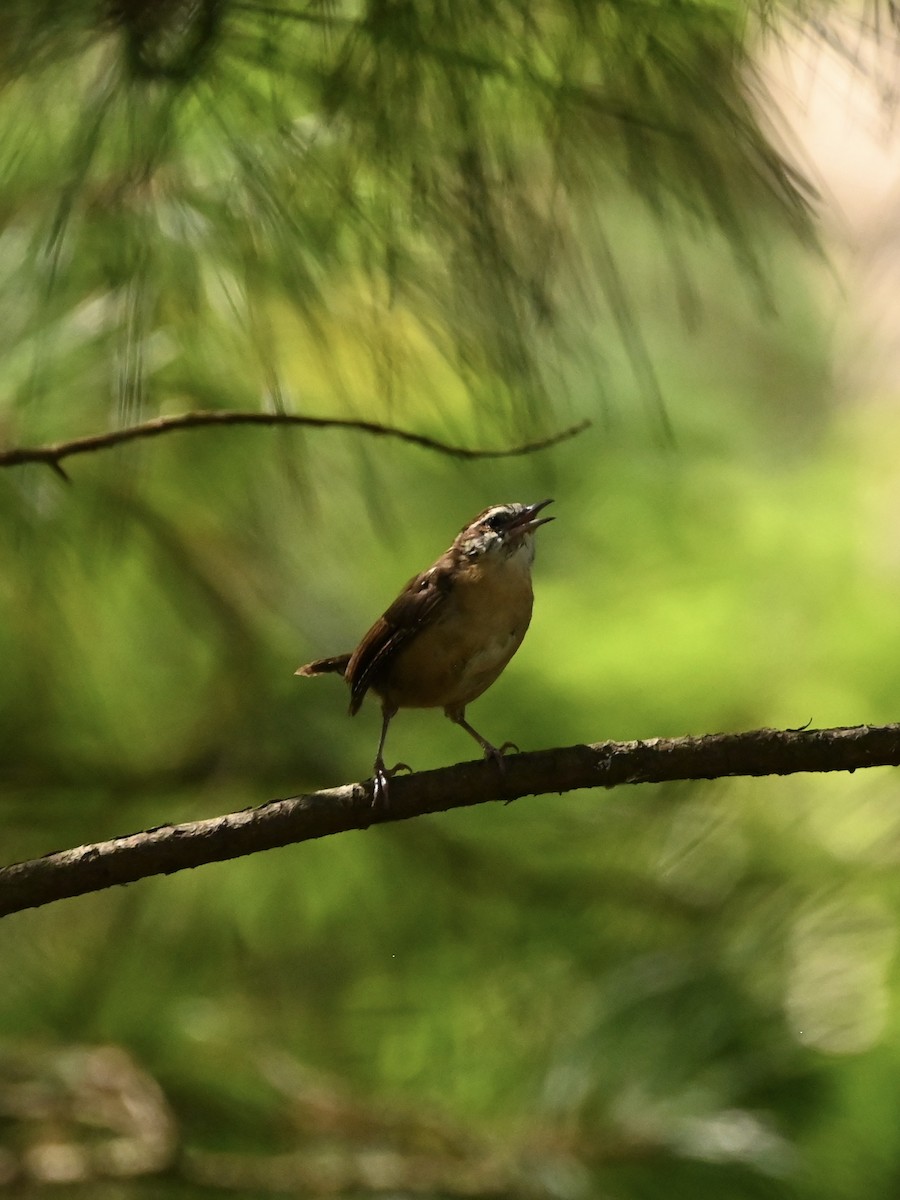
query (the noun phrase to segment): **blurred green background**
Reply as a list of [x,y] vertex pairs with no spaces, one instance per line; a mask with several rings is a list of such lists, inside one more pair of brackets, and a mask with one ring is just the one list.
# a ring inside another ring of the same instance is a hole
[[[556,497],[555,522],[539,534],[534,624],[516,660],[470,715],[487,737],[531,747],[725,730],[894,721],[900,676],[895,410],[854,396],[831,368],[834,279],[815,253],[792,175],[766,146],[746,97],[756,33],[743,6],[283,4],[177,1],[39,5],[9,0],[1,15],[0,435],[9,446],[56,440],[186,408],[262,408],[380,420],[468,445],[514,445],[590,416],[590,432],[533,457],[466,463],[360,434],[267,429],[190,432],[68,461],[69,483],[42,466],[0,471],[0,822],[6,863],[170,821],[206,817],[368,774],[378,734],[375,704],[350,721],[340,680],[295,680],[299,662],[349,649],[401,586],[488,503]],[[896,1197],[899,1185],[897,942],[900,813],[891,771],[546,796],[381,827],[57,904],[0,921],[0,1182],[16,1193],[118,1197],[232,1195],[551,1197]],[[438,714],[406,712],[393,723],[388,756],[426,768],[472,756],[469,741]]]

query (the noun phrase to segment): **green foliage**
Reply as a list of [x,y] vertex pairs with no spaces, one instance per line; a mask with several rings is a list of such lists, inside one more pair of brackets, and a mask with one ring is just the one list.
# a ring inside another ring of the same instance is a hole
[[761,283],[759,216],[763,210],[805,233],[805,211],[796,180],[761,133],[747,95],[743,13],[707,2],[671,5],[493,2],[271,4],[248,0],[63,0],[50,5],[11,0],[4,6],[0,118],[0,251],[4,260],[0,354],[7,382],[9,432],[17,441],[83,432],[115,410],[121,422],[165,407],[272,406],[426,419],[422,401],[428,394],[434,424],[471,426],[474,412],[504,432],[526,415],[546,423],[548,398],[562,386],[552,348],[594,362],[598,326],[624,341],[649,398],[656,392],[629,297],[630,262],[618,249],[607,212],[624,185],[656,222],[677,265],[679,230],[720,229],[743,266]]
[[[896,1042],[893,1000],[896,823],[887,773],[846,780],[801,778],[542,799],[389,827],[193,872],[7,919],[0,930],[2,1026],[28,1045],[111,1042],[125,1047],[163,1086],[185,1146],[179,1177],[254,1178],[245,1195],[266,1195],[282,1155],[384,1152],[443,1164],[436,1195],[504,1149],[503,1191],[548,1194],[811,1196],[889,1195],[893,1129],[878,1118]],[[698,334],[669,348],[648,304],[647,329],[666,379],[677,448],[654,445],[640,420],[590,434],[537,460],[456,465],[381,443],[366,467],[379,484],[371,511],[359,489],[360,447],[346,434],[320,435],[298,486],[289,465],[292,440],[264,430],[175,439],[79,463],[72,486],[33,470],[3,477],[5,558],[4,825],[9,858],[156,823],[240,808],[272,796],[367,773],[378,720],[369,708],[351,723],[340,680],[294,681],[296,661],[346,648],[410,572],[434,554],[469,514],[493,498],[556,494],[558,521],[540,533],[535,622],[519,658],[476,709],[480,727],[526,746],[749,726],[890,720],[897,685],[894,581],[874,517],[892,468],[883,425],[815,407],[822,381],[806,318],[785,295],[786,325],[761,324],[743,308],[720,307]],[[471,752],[436,713],[401,713],[392,731],[391,752],[427,767]],[[752,398],[782,375],[793,389],[786,413]]]

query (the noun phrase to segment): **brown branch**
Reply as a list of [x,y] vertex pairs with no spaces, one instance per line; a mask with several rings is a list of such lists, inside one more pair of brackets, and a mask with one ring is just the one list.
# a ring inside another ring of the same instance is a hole
[[371,421],[252,411],[215,410],[190,412],[154,418],[136,425],[64,441],[36,446],[11,448],[0,452],[0,468],[32,463],[46,464],[65,476],[60,460],[76,455],[104,450],[127,442],[155,437],[177,431],[213,427],[257,425],[262,426],[303,426],[316,429],[337,428],[361,432],[380,437],[387,437],[458,458],[477,459],[520,456],[548,448],[585,430],[591,423],[585,420],[547,438],[503,449],[481,449],[456,446],[428,436]]
[[527,795],[628,784],[833,771],[900,765],[900,724],[878,727],[861,726],[823,730],[758,730],[744,733],[574,746],[516,755],[505,760],[502,773],[493,762],[478,761],[391,779],[389,811],[372,810],[372,783],[356,784],[270,802],[257,808],[185,824],[164,826],[97,844],[80,847],[0,869],[0,916],[149,877],[381,823],[493,801],[509,801]]

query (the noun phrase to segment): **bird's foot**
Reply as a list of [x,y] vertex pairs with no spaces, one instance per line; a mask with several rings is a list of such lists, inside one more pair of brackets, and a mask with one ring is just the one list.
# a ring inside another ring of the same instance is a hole
[[505,769],[504,755],[509,751],[520,752],[519,747],[511,741],[506,741],[500,747],[496,747],[489,743],[484,743],[484,757],[489,760],[496,762],[502,771]]
[[[496,762],[502,776],[506,771],[504,755],[508,751],[513,751],[520,754],[520,748],[512,741],[508,741],[503,743],[500,747],[496,747],[486,742],[484,748],[484,753],[485,759]],[[508,800],[504,802],[508,804],[512,801]]]
[[374,769],[372,809],[380,808],[387,810],[389,803],[389,780],[395,775],[403,771],[412,773],[412,768],[404,762],[399,762],[391,768],[386,768],[383,761],[377,759]]

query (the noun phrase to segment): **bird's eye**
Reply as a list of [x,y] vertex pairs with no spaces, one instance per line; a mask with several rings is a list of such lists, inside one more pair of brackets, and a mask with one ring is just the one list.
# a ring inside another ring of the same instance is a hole
[[509,519],[509,514],[504,511],[498,511],[486,519],[485,523],[493,532],[498,532],[505,527]]

